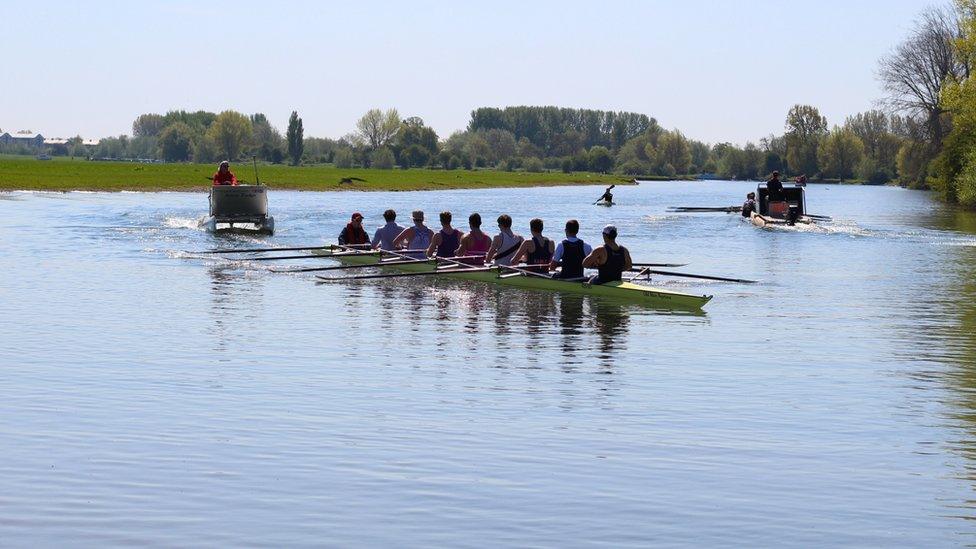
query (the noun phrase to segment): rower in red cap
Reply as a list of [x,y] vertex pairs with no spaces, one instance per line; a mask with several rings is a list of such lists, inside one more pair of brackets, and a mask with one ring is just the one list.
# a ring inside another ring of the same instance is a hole
[[341,245],[355,247],[362,247],[370,245],[370,240],[368,235],[362,225],[363,215],[358,212],[354,212],[351,217],[351,221],[343,228],[338,237],[338,243]]

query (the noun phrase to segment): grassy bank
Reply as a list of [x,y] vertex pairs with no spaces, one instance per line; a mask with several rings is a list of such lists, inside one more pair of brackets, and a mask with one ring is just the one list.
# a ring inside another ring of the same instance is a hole
[[[327,166],[306,166],[298,167],[259,164],[258,169],[261,183],[280,189],[319,191],[350,190],[373,191],[397,191],[585,184],[618,184],[630,181],[629,177],[603,174],[547,172],[541,173],[509,172],[490,170],[456,170],[452,171],[420,169],[401,170],[343,169]],[[129,190],[138,191],[186,191],[205,190],[215,169],[213,164],[149,164],[61,159],[41,161],[28,157],[0,156],[0,190],[31,190],[68,191],[72,190],[115,191]],[[250,183],[254,182],[253,166],[241,164],[231,167],[238,178]]]

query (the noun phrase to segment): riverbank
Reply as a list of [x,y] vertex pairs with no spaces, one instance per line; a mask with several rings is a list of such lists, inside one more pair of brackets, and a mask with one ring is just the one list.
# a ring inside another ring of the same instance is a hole
[[[258,164],[258,175],[261,183],[277,189],[312,191],[354,190],[359,191],[402,191],[595,184],[625,184],[633,179],[627,176],[581,172],[568,173],[556,172],[529,173],[488,170],[433,170],[429,169],[389,170],[353,168],[343,169],[327,165],[294,167],[285,165]],[[63,159],[41,161],[30,157],[0,157],[0,190],[87,191],[202,191],[209,187],[209,180],[215,170],[213,164],[109,162]],[[255,180],[253,165],[241,164],[232,167],[239,179],[252,184]]]

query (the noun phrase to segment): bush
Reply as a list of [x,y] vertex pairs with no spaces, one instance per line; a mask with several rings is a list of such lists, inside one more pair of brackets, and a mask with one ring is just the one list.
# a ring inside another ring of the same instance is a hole
[[336,167],[345,169],[352,168],[355,160],[354,154],[352,150],[344,147],[337,150],[334,154],[333,160]]
[[542,160],[537,157],[530,157],[524,160],[523,165],[524,170],[528,172],[538,173],[543,171],[544,167]]
[[381,169],[388,170],[393,168],[395,164],[395,158],[391,150],[386,147],[381,147],[374,151],[371,156],[371,167],[375,169]]
[[449,159],[446,166],[447,170],[455,170],[459,168],[461,164],[461,160],[457,155],[452,155]]
[[574,164],[572,157],[567,157],[562,160],[561,165],[561,171],[568,174],[573,172]]
[[660,169],[660,175],[673,178],[676,174],[676,170],[672,164],[667,163]]
[[972,151],[967,155],[962,169],[959,173],[956,179],[956,194],[959,204],[969,209],[976,209],[976,151]]

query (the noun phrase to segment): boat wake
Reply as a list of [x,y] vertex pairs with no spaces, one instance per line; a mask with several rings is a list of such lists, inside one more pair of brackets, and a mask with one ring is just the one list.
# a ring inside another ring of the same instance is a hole
[[202,232],[204,230],[200,225],[204,218],[205,217],[195,218],[173,217],[166,217],[163,222],[163,226],[167,228],[182,229],[190,229]]

